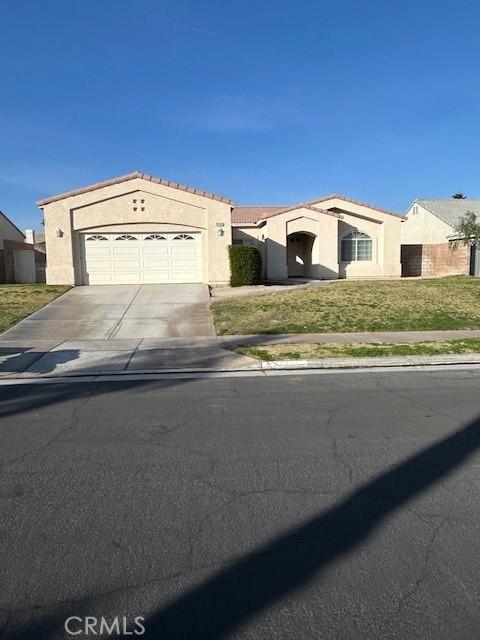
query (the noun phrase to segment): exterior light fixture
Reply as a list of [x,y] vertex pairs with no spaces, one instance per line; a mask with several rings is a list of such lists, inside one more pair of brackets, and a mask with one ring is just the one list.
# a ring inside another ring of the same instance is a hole
[[63,237],[64,234],[62,229],[58,228],[55,233],[56,235],[56,237]]

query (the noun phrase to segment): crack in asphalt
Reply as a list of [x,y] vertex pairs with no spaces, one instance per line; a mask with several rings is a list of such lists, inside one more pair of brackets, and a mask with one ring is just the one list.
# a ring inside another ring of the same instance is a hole
[[86,393],[86,397],[73,410],[70,417],[70,421],[67,425],[63,427],[52,437],[45,443],[26,452],[14,458],[5,459],[0,470],[4,471],[6,466],[23,460],[29,456],[34,455],[48,448],[58,440],[61,436],[69,431],[73,431],[78,425],[80,417],[80,412],[89,402],[96,391],[95,387],[93,387]]
[[407,590],[403,596],[400,599],[392,615],[397,615],[409,599],[410,599],[419,591],[426,579],[429,566],[432,558],[434,547],[440,531],[447,522],[446,518],[442,518],[438,525],[434,528],[425,550],[422,564],[419,575],[413,583]]

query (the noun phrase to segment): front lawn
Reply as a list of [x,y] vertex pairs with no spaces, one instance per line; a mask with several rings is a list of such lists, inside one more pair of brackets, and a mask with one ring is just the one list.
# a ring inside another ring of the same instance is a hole
[[239,346],[231,348],[234,352],[265,361],[311,359],[343,357],[373,357],[422,355],[426,356],[452,354],[480,353],[480,339],[473,338],[460,340],[404,343],[389,343],[341,344],[311,343],[265,345],[253,346]]
[[60,295],[70,288],[69,286],[37,284],[25,285],[13,285],[0,285],[0,332],[4,331]]
[[325,287],[271,294],[266,296],[218,301],[213,303],[212,307],[216,329],[219,335],[236,334],[262,334],[382,331],[476,329],[480,328],[480,279],[466,276],[457,276],[437,279],[357,282],[340,281]]

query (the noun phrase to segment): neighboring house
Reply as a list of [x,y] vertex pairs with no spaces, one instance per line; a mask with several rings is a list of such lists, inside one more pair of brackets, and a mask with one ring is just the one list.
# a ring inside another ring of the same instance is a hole
[[136,172],[131,174],[40,200],[37,204],[44,212],[46,248],[48,257],[47,283],[76,284],[191,282],[227,283],[229,279],[228,245],[239,243],[254,244],[262,254],[266,277],[275,281],[297,276],[330,279],[349,277],[370,278],[392,278],[400,276],[400,227],[402,219],[398,214],[334,194],[288,207],[265,207],[237,206],[227,198]]
[[0,282],[12,281],[12,278],[8,277],[9,272],[10,250],[14,243],[25,243],[25,236],[18,228],[4,213],[0,211]]
[[416,199],[406,211],[405,220],[401,227],[402,261],[402,275],[412,276],[421,275],[431,275],[435,276],[467,274],[471,272],[473,256],[469,247],[462,246],[455,242],[456,235],[455,228],[462,216],[468,211],[472,211],[480,217],[480,200],[474,199]]
[[27,243],[33,244],[36,250],[46,254],[45,241],[45,233],[42,231],[38,231],[30,229],[25,230],[25,235]]

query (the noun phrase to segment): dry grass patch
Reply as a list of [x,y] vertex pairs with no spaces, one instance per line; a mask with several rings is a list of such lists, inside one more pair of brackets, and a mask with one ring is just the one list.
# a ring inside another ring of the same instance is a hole
[[0,285],[0,332],[4,331],[60,295],[70,288],[69,286],[39,284],[25,285],[15,285]]
[[436,330],[480,328],[480,279],[465,276],[438,279],[361,282],[336,282],[327,287],[272,294],[260,297],[217,301],[212,306],[217,333],[221,335],[234,334],[260,334],[424,330]]
[[373,357],[396,356],[456,354],[469,353],[480,353],[480,339],[465,339],[463,340],[441,341],[410,343],[389,343],[341,344],[307,343],[249,346],[239,346],[232,348],[235,352],[258,359],[267,361],[276,360],[289,360],[346,357]]

